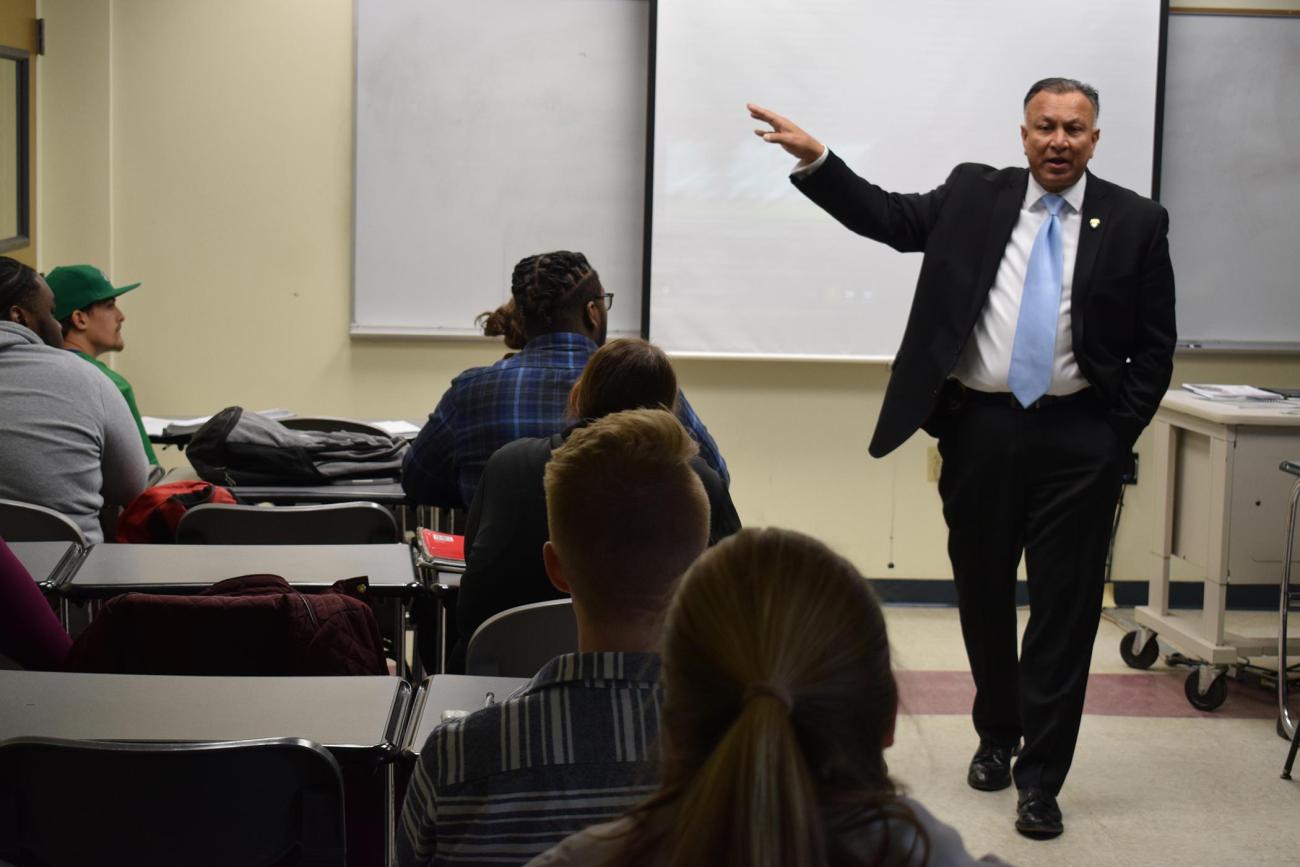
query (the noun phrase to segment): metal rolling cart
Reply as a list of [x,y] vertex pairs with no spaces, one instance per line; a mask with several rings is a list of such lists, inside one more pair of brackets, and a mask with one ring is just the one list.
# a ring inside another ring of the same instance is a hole
[[[1287,479],[1278,476],[1277,466],[1300,453],[1300,403],[1288,400],[1252,403],[1210,401],[1180,390],[1167,393],[1152,423],[1155,445],[1152,471],[1158,498],[1153,555],[1156,560],[1147,605],[1135,610],[1138,628],[1122,637],[1119,653],[1131,668],[1148,668],[1160,656],[1156,635],[1186,657],[1193,667],[1185,683],[1185,693],[1192,706],[1205,711],[1219,707],[1227,697],[1226,675],[1252,657],[1269,657],[1278,652],[1300,656],[1300,638],[1245,635],[1227,631],[1227,593],[1229,585],[1280,584],[1284,575],[1284,558],[1277,544],[1285,518],[1282,506],[1290,493]],[[1202,581],[1205,587],[1201,611],[1170,611],[1170,581]],[[1286,665],[1281,666],[1279,689],[1286,690]]]

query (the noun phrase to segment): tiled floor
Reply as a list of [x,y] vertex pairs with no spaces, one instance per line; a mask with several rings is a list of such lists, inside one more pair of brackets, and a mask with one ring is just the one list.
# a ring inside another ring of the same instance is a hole
[[[994,853],[1013,864],[1064,867],[1096,865],[1178,865],[1182,867],[1297,865],[1300,861],[1300,774],[1294,782],[1278,779],[1288,745],[1275,734],[1275,695],[1259,687],[1232,683],[1226,704],[1213,714],[1194,710],[1182,695],[1187,669],[1167,667],[1162,660],[1146,672],[1129,669],[1118,656],[1118,645],[1124,629],[1104,619],[1095,643],[1088,701],[1074,765],[1060,800],[1067,832],[1055,841],[1029,842],[1014,832],[1015,792],[979,793],[965,786],[965,770],[977,742],[969,718],[971,685],[955,609],[890,607],[887,616],[904,707],[893,748],[887,753],[893,775],[937,816],[960,830],[972,854]],[[1275,620],[1262,613],[1235,616],[1258,630],[1276,629]]]

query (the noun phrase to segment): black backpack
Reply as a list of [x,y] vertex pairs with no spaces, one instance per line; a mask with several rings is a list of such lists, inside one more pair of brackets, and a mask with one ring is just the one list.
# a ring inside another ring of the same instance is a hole
[[203,480],[223,485],[290,484],[327,484],[331,481],[352,478],[398,478],[408,443],[388,436],[345,431],[311,431],[290,429],[276,421],[238,407],[228,407],[212,417],[195,432],[186,451],[192,466]]

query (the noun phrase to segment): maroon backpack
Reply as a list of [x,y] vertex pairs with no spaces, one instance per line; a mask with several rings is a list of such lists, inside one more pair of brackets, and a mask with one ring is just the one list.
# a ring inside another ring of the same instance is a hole
[[299,592],[281,577],[261,574],[236,577],[222,581],[193,596],[130,593],[111,598],[76,641],[65,664],[68,670],[81,672],[226,676],[383,675],[388,673],[378,623],[369,605],[353,594],[364,593],[365,579],[342,580],[323,592]]

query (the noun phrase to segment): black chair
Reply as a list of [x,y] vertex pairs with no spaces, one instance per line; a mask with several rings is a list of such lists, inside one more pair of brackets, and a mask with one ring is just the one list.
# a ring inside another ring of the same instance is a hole
[[78,525],[69,518],[54,510],[40,505],[5,499],[0,499],[0,536],[10,542],[61,541],[73,542],[84,546],[88,544]]
[[576,620],[571,599],[561,599],[528,604],[504,611],[490,617],[477,628],[469,641],[466,653],[465,674],[514,677],[531,677],[548,661],[556,656],[577,651],[578,645]]
[[179,521],[176,530],[176,541],[181,544],[223,544],[256,545],[297,544],[376,544],[400,542],[401,536],[391,513],[372,501],[333,504],[296,506],[260,506],[221,504],[203,504],[188,510]]
[[313,742],[291,738],[213,743],[84,742],[26,737],[0,742],[0,858],[18,864],[40,864],[49,867],[90,864],[185,865],[345,865],[344,785],[339,766],[329,752]]

